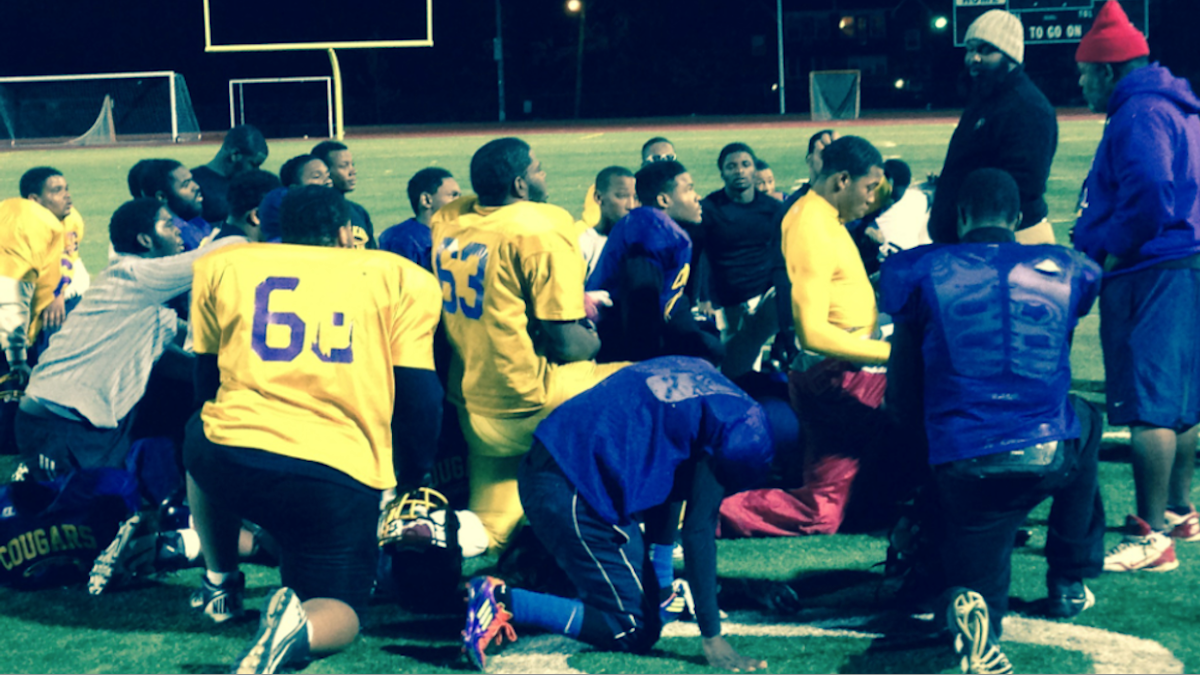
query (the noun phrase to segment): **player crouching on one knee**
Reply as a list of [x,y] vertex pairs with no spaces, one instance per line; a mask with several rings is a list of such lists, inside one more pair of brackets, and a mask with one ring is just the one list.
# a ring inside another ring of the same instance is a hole
[[355,637],[375,579],[379,546],[375,535],[381,491],[428,472],[436,448],[443,393],[433,369],[432,343],[442,303],[436,279],[413,263],[386,252],[340,250],[352,246],[349,210],[343,197],[330,187],[308,186],[292,189],[282,204],[283,243],[235,246],[209,256],[196,264],[192,311],[197,359],[197,387],[208,401],[188,425],[184,454],[190,503],[207,565],[200,606],[216,620],[240,615],[245,581],[237,566],[237,533],[242,517],[261,525],[279,543],[282,588],[272,594],[263,609],[260,632],[235,665],[236,672],[268,672],[306,660],[310,654],[344,649]]
[[488,649],[516,639],[515,623],[560,633],[608,650],[645,653],[658,641],[667,607],[672,604],[673,567],[671,557],[682,501],[688,501],[682,532],[686,569],[707,662],[724,671],[765,669],[767,663],[738,654],[721,635],[717,593],[715,533],[719,504],[726,493],[753,486],[767,475],[773,451],[764,410],[704,360],[685,357],[663,357],[624,368],[556,409],[536,428],[534,446],[521,464],[517,481],[530,526],[578,590],[578,600],[510,588],[500,579],[479,576],[469,581],[464,649],[475,667],[485,667]]

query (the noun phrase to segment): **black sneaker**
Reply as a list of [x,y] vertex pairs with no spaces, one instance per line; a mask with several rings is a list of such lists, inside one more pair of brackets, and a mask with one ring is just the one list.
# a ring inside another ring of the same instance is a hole
[[953,590],[947,612],[948,626],[954,637],[954,649],[961,658],[962,673],[975,673],[1004,675],[1013,672],[1013,668],[992,633],[987,603],[979,593],[963,588]]
[[1046,614],[1051,617],[1060,618],[1072,618],[1095,605],[1095,597],[1088,587],[1081,581],[1062,583],[1051,583],[1047,600]]
[[190,598],[191,608],[200,609],[217,624],[240,618],[244,615],[244,603],[245,581],[244,574],[239,571],[220,585],[213,584],[206,576],[202,576],[202,586],[193,593]]

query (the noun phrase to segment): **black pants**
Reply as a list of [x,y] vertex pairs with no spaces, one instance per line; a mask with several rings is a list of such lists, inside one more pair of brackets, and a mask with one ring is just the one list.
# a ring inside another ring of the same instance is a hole
[[994,478],[974,480],[955,477],[944,467],[934,468],[936,491],[945,530],[940,549],[947,587],[965,587],[980,593],[988,603],[993,631],[1000,636],[1000,623],[1007,610],[1011,575],[1011,557],[1015,534],[1030,512],[1049,496],[1052,500],[1045,553],[1049,567],[1047,582],[1071,582],[1098,576],[1103,566],[1105,518],[1098,482],[1098,452],[1102,431],[1100,412],[1087,401],[1071,397],[1081,425],[1081,438],[1063,441],[1059,451],[1067,453],[1064,465],[1056,472],[1039,479]]

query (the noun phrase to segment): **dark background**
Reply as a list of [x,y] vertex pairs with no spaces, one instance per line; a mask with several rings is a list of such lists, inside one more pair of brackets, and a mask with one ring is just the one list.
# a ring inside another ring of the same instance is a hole
[[[778,113],[775,0],[587,0],[581,118],[767,114]],[[219,130],[229,126],[228,79],[331,74],[326,52],[248,53],[204,53],[203,5],[198,1],[160,3],[147,0],[59,1],[5,0],[6,40],[0,42],[0,75],[64,74],[172,69],[183,74],[202,130]],[[863,71],[862,110],[953,108],[963,105],[962,49],[953,47],[953,27],[939,32],[930,27],[934,15],[951,16],[951,0],[784,0],[787,112],[808,111],[808,71],[815,69],[858,68]],[[345,123],[352,126],[496,121],[497,77],[493,51],[496,9],[492,0],[435,0],[433,48],[338,50],[345,86]],[[508,120],[573,118],[579,18],[566,12],[563,0],[503,0],[503,24]],[[338,0],[320,5],[272,0],[212,0],[215,42],[311,37],[409,38],[423,35],[423,3],[410,0]],[[1200,73],[1200,50],[1195,47],[1197,0],[1150,0],[1150,41],[1153,57],[1194,82]],[[1073,59],[1075,45],[1027,45],[1025,60],[1031,75],[1056,106],[1082,106]],[[842,19],[856,18],[847,32]]]

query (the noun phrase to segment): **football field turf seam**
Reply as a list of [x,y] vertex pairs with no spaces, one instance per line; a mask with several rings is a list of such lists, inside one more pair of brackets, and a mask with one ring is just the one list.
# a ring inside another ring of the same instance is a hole
[[[1049,646],[1082,652],[1093,660],[1093,673],[1183,673],[1183,663],[1158,642],[1087,626],[1010,615],[1004,619],[1004,642]],[[884,636],[878,633],[853,630],[854,626],[865,626],[874,622],[875,617],[863,616],[816,620],[809,623],[779,623],[757,613],[734,612],[722,625],[722,634],[729,636],[782,637],[793,638],[850,637],[870,640]],[[590,648],[584,643],[557,635],[536,635],[518,641],[492,659],[491,673],[583,673],[569,665],[570,656]],[[698,626],[690,622],[677,622],[664,627],[662,638],[699,637]]]

